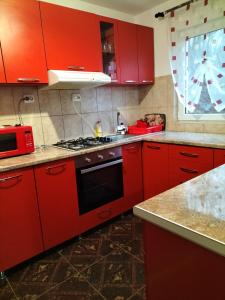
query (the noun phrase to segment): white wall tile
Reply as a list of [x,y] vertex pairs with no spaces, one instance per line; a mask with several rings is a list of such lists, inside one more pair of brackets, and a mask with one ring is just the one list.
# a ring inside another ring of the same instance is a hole
[[38,92],[40,108],[41,116],[47,116],[62,115],[62,111],[59,92],[58,90],[50,90],[46,91],[39,89]]
[[24,117],[23,120],[24,124],[27,125],[32,126],[33,134],[34,138],[34,142],[35,146],[40,146],[44,144],[44,138],[42,125],[42,121],[40,117],[35,117],[29,116],[31,117]]
[[49,117],[42,117],[42,122],[44,138],[44,142],[46,145],[50,145],[60,140],[65,138],[63,122],[63,117],[61,116],[53,116]]
[[64,115],[68,115],[72,114],[81,113],[81,102],[72,102],[72,95],[75,94],[80,94],[80,91],[76,90],[61,90],[60,93],[62,109],[62,114]]
[[77,115],[64,115],[63,117],[65,133],[65,139],[70,139],[77,138],[83,136],[83,132],[82,123],[81,117]]
[[83,130],[84,137],[90,136],[94,136],[95,135],[94,130],[96,123],[96,122],[100,120],[99,114],[97,113],[87,113],[89,114],[85,114],[81,115],[83,116],[82,122]]
[[96,94],[97,96],[96,88],[93,88],[89,89],[83,89],[80,91],[81,97],[81,113],[97,112],[97,103]]
[[3,87],[1,88],[0,89],[0,121],[10,119],[16,119],[15,110],[12,93],[12,88],[8,87]]
[[112,111],[112,101],[111,88],[109,87],[101,87],[97,88],[97,101],[98,111]]

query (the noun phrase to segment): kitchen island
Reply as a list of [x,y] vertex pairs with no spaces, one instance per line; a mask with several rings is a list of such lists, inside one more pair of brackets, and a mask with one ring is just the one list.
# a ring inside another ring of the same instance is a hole
[[225,300],[225,287],[224,283],[225,273],[225,164],[174,188],[141,203],[134,207],[134,214],[144,220],[144,236],[146,256],[147,299],[156,300],[174,300],[178,299],[187,300],[207,299]]

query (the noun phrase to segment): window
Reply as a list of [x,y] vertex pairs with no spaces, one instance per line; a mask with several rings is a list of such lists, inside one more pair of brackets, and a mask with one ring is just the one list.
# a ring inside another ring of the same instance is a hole
[[225,28],[217,30],[189,38],[185,41],[185,97],[184,95],[185,103],[183,104],[179,103],[178,112],[178,119],[183,120],[225,120]]

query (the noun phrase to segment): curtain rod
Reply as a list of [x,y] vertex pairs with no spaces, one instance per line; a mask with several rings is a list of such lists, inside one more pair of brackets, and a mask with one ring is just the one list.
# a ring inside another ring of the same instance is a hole
[[181,4],[171,8],[172,9],[169,9],[163,12],[159,12],[155,14],[155,18],[162,18],[167,14],[173,11],[183,7],[191,4],[192,3],[199,1],[200,0],[191,0],[187,1]]

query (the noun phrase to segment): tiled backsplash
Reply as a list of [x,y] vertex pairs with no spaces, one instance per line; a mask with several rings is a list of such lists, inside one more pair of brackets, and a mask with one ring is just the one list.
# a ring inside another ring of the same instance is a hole
[[0,87],[0,125],[5,124],[12,124],[19,123],[18,112],[18,103],[22,96],[32,94],[35,96],[35,102],[30,104],[21,103],[21,113],[24,124],[33,126],[34,136],[36,145],[51,144],[61,139],[68,139],[80,136],[88,136],[93,135],[92,131],[90,127],[94,128],[96,121],[101,120],[104,135],[115,132],[117,111],[121,112],[121,118],[124,123],[129,125],[134,123],[138,118],[142,117],[147,113],[165,113],[167,118],[166,130],[177,131],[202,132],[217,133],[225,133],[225,122],[205,121],[177,121],[177,104],[174,99],[174,91],[171,76],[164,76],[156,78],[154,86],[149,87],[103,87],[81,90],[81,102],[75,102],[75,110],[71,100],[72,94],[79,92],[74,90],[60,90],[44,91],[35,87]]
[[139,90],[140,106],[142,116],[145,112],[160,113],[165,113],[167,118],[167,123],[166,130],[173,131],[201,132],[210,133],[221,133],[225,134],[225,121],[178,121],[177,114],[177,106],[178,106],[176,98],[174,95],[174,89],[172,80],[172,76],[164,76],[156,78],[154,86],[150,87],[144,87]]
[[23,123],[33,127],[34,137],[36,145],[51,144],[61,139],[68,139],[83,136],[88,136],[93,135],[90,127],[94,128],[96,121],[101,120],[102,124],[103,134],[106,134],[115,132],[117,111],[121,111],[121,119],[127,124],[132,124],[136,119],[140,117],[139,110],[139,95],[138,88],[134,87],[102,87],[89,89],[80,91],[81,95],[81,102],[75,102],[75,109],[71,100],[73,93],[80,92],[73,90],[60,90],[44,91],[35,87],[0,87],[0,125],[7,124],[14,124],[19,123],[18,112],[18,103],[23,95],[33,94],[36,102],[28,104],[22,103],[20,107]]

